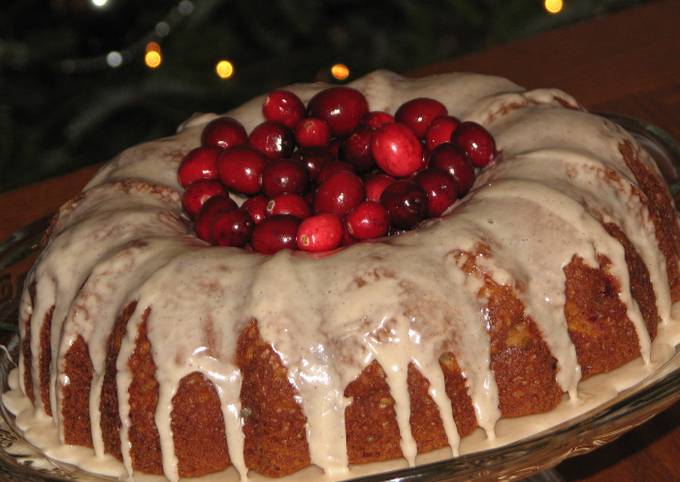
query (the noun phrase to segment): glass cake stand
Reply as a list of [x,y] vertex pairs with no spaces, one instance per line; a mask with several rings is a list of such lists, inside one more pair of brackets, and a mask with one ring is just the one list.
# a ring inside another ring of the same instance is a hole
[[[669,360],[650,376],[607,402],[577,417],[511,444],[419,466],[409,469],[402,469],[354,478],[353,482],[389,482],[462,481],[483,479],[518,480],[529,477],[535,482],[561,481],[560,475],[550,469],[568,457],[587,453],[619,437],[624,433],[645,422],[680,399],[680,346],[676,346]],[[16,328],[18,298],[26,260],[35,254],[49,219],[41,219],[25,227],[0,244],[0,333],[0,340],[3,349],[0,355],[0,390],[4,393],[8,388],[8,376],[18,356],[19,343]],[[113,479],[87,473],[77,468],[48,459],[22,438],[11,414],[0,402],[0,480],[37,482],[58,481],[99,482]],[[646,149],[656,161],[674,196],[680,195],[680,146],[663,130],[635,119],[612,114],[602,114],[630,132]]]

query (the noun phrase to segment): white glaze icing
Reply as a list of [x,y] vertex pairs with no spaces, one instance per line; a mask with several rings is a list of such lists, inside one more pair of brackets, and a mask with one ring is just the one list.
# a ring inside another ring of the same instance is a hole
[[[512,287],[558,363],[557,383],[575,400],[581,371],[565,323],[564,267],[577,255],[594,268],[599,254],[611,260],[609,271],[620,283],[620,297],[635,328],[644,362],[651,364],[652,346],[638,307],[631,295],[623,248],[600,224],[611,221],[620,226],[647,264],[663,324],[670,324],[671,304],[664,259],[658,251],[654,228],[632,175],[619,153],[619,144],[631,138],[602,119],[577,109],[577,103],[565,93],[547,88],[528,92],[504,79],[465,73],[411,80],[378,71],[351,84],[366,93],[371,109],[392,112],[405,100],[424,95],[438,99],[457,117],[481,122],[494,134],[504,161],[487,169],[476,181],[474,192],[443,217],[399,237],[355,245],[325,257],[285,251],[267,257],[232,248],[211,248],[189,236],[188,227],[182,222],[176,171],[183,154],[198,144],[200,131],[213,115],[195,116],[180,127],[178,135],[129,148],[95,175],[80,200],[62,209],[48,245],[27,279],[37,283],[34,307],[25,289],[20,311],[22,320],[31,317],[31,353],[39,353],[41,321],[54,305],[51,336],[51,407],[61,441],[60,398],[65,382],[63,357],[78,335],[86,341],[95,372],[90,398],[93,441],[97,458],[105,459],[98,412],[108,333],[125,305],[136,300],[117,359],[117,382],[125,472],[132,476],[128,390],[132,379],[128,365],[145,311],[159,388],[159,401],[155,418],[161,441],[163,469],[168,480],[179,479],[171,427],[172,399],[182,378],[195,371],[203,373],[216,387],[222,407],[230,457],[243,480],[249,475],[243,457],[243,439],[240,398],[241,375],[235,364],[236,336],[254,318],[263,338],[279,355],[306,417],[311,461],[334,479],[348,473],[344,415],[350,401],[343,396],[344,388],[374,359],[382,365],[394,400],[404,457],[411,466],[416,462],[416,445],[411,430],[406,368],[412,362],[430,382],[429,392],[439,409],[452,454],[458,454],[460,443],[437,355],[451,349],[464,375],[477,419],[492,445],[500,414],[496,383],[491,368],[485,300],[478,298],[483,279],[464,272],[454,253],[472,253],[481,242],[492,254],[475,258],[478,268],[497,283]],[[250,129],[261,121],[261,96],[228,113]],[[36,393],[35,416],[46,423],[40,395],[37,358],[31,374]],[[290,86],[305,102],[324,85],[314,84]],[[25,368],[20,361],[20,380]]]

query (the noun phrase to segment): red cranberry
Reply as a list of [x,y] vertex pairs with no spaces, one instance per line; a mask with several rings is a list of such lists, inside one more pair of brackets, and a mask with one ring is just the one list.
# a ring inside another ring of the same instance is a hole
[[376,238],[386,235],[388,231],[390,223],[388,214],[386,210],[379,202],[367,201],[360,204],[349,213],[346,218],[346,227],[349,233],[355,238],[360,240]]
[[227,188],[245,194],[254,194],[260,191],[262,184],[262,175],[267,164],[267,160],[265,156],[259,152],[248,146],[243,145],[230,148],[224,151],[218,160],[218,168],[220,179]]
[[310,116],[317,117],[324,119],[328,122],[334,135],[339,136],[347,135],[356,128],[360,121],[368,111],[368,104],[364,95],[360,92],[352,88],[339,86],[326,89],[318,93],[309,101],[308,108],[308,113]]
[[457,195],[453,179],[444,171],[436,169],[427,169],[416,176],[415,180],[423,189],[426,193],[427,197],[427,216],[431,218],[438,217],[450,206],[456,201]]
[[389,214],[391,225],[398,229],[411,229],[423,219],[424,219],[427,211],[427,197],[425,192],[415,181],[409,180],[398,180],[386,188],[381,197],[381,203],[385,208]]
[[381,111],[372,111],[367,114],[364,120],[364,123],[371,128],[375,130],[383,125],[392,123],[396,122],[393,116],[385,112]]
[[283,249],[296,249],[296,236],[301,219],[291,215],[276,215],[267,218],[254,227],[251,238],[251,245],[255,251],[264,254],[273,254]]
[[313,117],[307,117],[299,122],[295,129],[295,138],[299,146],[304,147],[320,147],[327,146],[330,141],[330,126],[325,120]]
[[237,209],[238,207],[236,203],[226,195],[222,196],[215,196],[208,199],[197,214],[195,224],[195,230],[198,237],[203,240],[213,244],[214,240],[212,229],[217,215]]
[[183,208],[191,218],[194,218],[206,201],[214,196],[226,194],[224,187],[220,182],[213,180],[199,180],[188,186],[184,192],[182,200]]
[[245,209],[236,209],[231,211],[219,213],[215,218],[212,230],[215,244],[221,246],[242,247],[250,240],[254,225],[254,221]]
[[297,235],[297,245],[300,250],[315,252],[329,251],[338,247],[342,241],[343,237],[343,227],[339,217],[334,214],[325,213],[316,215],[303,220],[299,227]]
[[277,159],[289,157],[295,147],[294,136],[291,130],[285,126],[275,122],[265,121],[254,128],[251,132],[249,138],[250,145],[270,159]]
[[342,171],[335,174],[318,186],[314,201],[314,211],[318,213],[331,213],[341,216],[346,214],[365,199],[365,191],[361,179],[356,175],[349,172]]
[[475,175],[474,170],[469,161],[466,154],[458,146],[448,143],[437,146],[431,153],[429,159],[429,167],[439,169],[445,171],[452,177],[458,196],[462,197],[469,191],[473,184],[475,179]]
[[418,138],[423,139],[427,129],[432,121],[436,118],[447,114],[447,108],[440,102],[430,98],[417,98],[406,102],[400,106],[395,114],[396,121],[405,124],[411,128]]
[[334,161],[325,165],[321,170],[316,180],[318,186],[327,180],[335,174],[339,172],[346,172],[355,173],[355,167],[351,164],[347,162],[341,161]]
[[334,160],[329,150],[325,148],[303,148],[297,150],[293,155],[292,160],[301,162],[305,166],[310,180],[315,181],[323,167]]
[[460,123],[460,122],[456,117],[450,116],[440,116],[433,120],[427,130],[425,136],[426,147],[430,152],[439,145],[443,143],[449,143],[453,133]]
[[248,137],[245,129],[241,123],[235,119],[228,117],[218,117],[207,124],[202,131],[201,142],[203,146],[216,146],[224,149],[247,142]]
[[303,103],[297,95],[291,92],[283,90],[275,90],[268,94],[263,104],[262,111],[266,120],[280,123],[292,130],[297,124],[305,116],[305,108]]
[[355,238],[348,232],[346,223],[343,223],[343,237],[341,242],[341,246],[346,247],[344,246],[349,246],[356,243],[358,240]]
[[249,214],[253,220],[255,224],[258,224],[267,217],[267,211],[266,209],[269,202],[269,199],[262,195],[255,195],[257,196],[250,197],[242,204],[241,208],[246,210]]
[[266,210],[268,215],[280,215],[287,214],[295,216],[302,219],[309,217],[311,214],[311,210],[310,206],[302,196],[295,194],[282,194],[270,200],[267,205]]
[[473,122],[466,121],[460,124],[453,134],[451,141],[462,149],[467,155],[473,165],[477,167],[484,167],[494,160],[497,154],[495,141],[492,135],[482,126]]
[[298,162],[290,160],[278,160],[268,165],[264,170],[262,177],[262,185],[265,195],[272,198],[285,193],[304,194],[307,189],[308,180],[307,173],[303,165]]
[[375,164],[370,148],[373,131],[369,126],[359,126],[354,132],[343,141],[341,148],[345,159],[356,167],[357,171],[362,172],[371,170]]
[[388,174],[398,177],[403,177],[411,175],[423,166],[423,151],[420,142],[410,128],[398,123],[384,125],[374,132],[371,143],[371,151],[374,158],[379,167]]
[[217,159],[222,149],[211,146],[204,146],[193,149],[184,157],[179,166],[178,171],[178,179],[181,185],[185,187],[199,180],[210,180],[218,178],[217,167]]
[[370,174],[364,178],[364,185],[366,193],[366,200],[371,201],[380,202],[381,195],[387,186],[395,182],[395,179],[385,174]]

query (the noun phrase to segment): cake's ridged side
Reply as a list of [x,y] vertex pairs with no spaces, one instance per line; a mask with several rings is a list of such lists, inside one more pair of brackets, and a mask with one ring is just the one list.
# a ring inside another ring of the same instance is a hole
[[680,228],[678,224],[677,213],[674,208],[672,199],[662,182],[643,159],[641,152],[635,147],[631,141],[624,141],[619,146],[620,152],[626,164],[633,173],[640,187],[647,197],[651,217],[655,227],[660,250],[662,251],[666,259],[666,265],[673,301],[680,301],[680,268],[678,261],[680,254]]
[[443,426],[439,408],[428,392],[431,384],[412,362],[408,368],[408,383],[411,414],[409,419],[412,434],[416,442],[418,453],[425,453],[448,445],[449,441]]
[[237,352],[237,364],[242,374],[241,401],[244,420],[243,431],[245,435],[244,453],[246,466],[250,469],[270,477],[278,477],[295,472],[309,465],[309,449],[306,436],[306,419],[299,404],[294,400],[295,392],[288,379],[287,371],[274,351],[260,336],[257,326],[253,323],[245,329],[239,338]]
[[105,452],[112,455],[119,460],[123,461],[120,436],[121,423],[116,380],[117,369],[116,364],[122,341],[126,331],[128,321],[136,309],[137,303],[132,301],[123,310],[116,320],[114,327],[108,339],[104,375],[100,399],[101,429]]
[[[33,405],[35,403],[35,396],[33,384],[32,369],[33,371],[33,360],[34,356],[31,350],[31,331],[32,318],[29,314],[23,322],[25,327],[23,338],[21,344],[21,353],[23,360],[24,389],[27,396]],[[28,286],[25,296],[28,296],[30,305],[33,306],[36,294],[35,289],[36,284],[33,280]]]
[[374,361],[361,372],[357,378],[347,386],[344,392],[345,397],[350,397],[352,401],[345,411],[345,419],[348,457],[349,462],[354,464],[385,460],[401,457],[402,453],[400,445],[400,433],[396,418],[395,405],[384,371],[378,362]]
[[50,342],[51,337],[52,321],[54,310],[54,305],[46,312],[40,331],[40,345],[39,368],[40,392],[44,409],[47,415],[52,416],[50,400],[50,367],[52,359],[52,354]]
[[69,381],[63,388],[62,413],[64,441],[68,444],[79,445],[93,448],[90,414],[89,409],[89,401],[94,369],[88,351],[86,343],[82,337],[78,336],[64,357],[65,361],[65,374]]
[[581,258],[575,257],[564,269],[566,276],[566,295],[565,312],[569,329],[569,336],[574,344],[583,378],[615,369],[628,361],[640,355],[640,345],[634,327],[626,315],[626,308],[619,298],[619,282],[606,272],[611,262],[601,255],[599,258],[600,268],[593,268],[585,264]]
[[619,241],[624,248],[626,263],[628,267],[632,296],[637,303],[643,316],[648,333],[652,340],[656,337],[658,325],[661,321],[656,304],[654,289],[650,279],[649,271],[636,249],[620,227],[613,223],[606,223],[604,226],[608,233]]
[[159,385],[156,379],[156,366],[151,352],[152,348],[147,335],[149,309],[147,310],[139,327],[134,351],[128,362],[129,367],[132,377],[129,389],[130,426],[128,436],[130,443],[130,453],[133,469],[145,473],[163,475],[163,470],[160,437],[155,420],[155,415],[158,402]]
[[220,406],[220,401],[216,391],[214,385],[199,372],[194,372],[181,379],[176,393],[172,401],[171,427],[173,435],[175,451],[178,461],[179,476],[184,477],[197,477],[226,469],[230,463],[226,437],[224,420]]
[[559,403],[562,392],[555,379],[557,363],[538,331],[534,322],[525,315],[522,303],[514,296],[510,287],[498,285],[487,277],[480,295],[489,300],[487,305],[490,324],[491,346],[491,365],[499,391],[499,407],[503,417],[516,417],[549,411]]
[[440,365],[444,374],[447,397],[451,400],[453,413],[458,433],[461,438],[470,434],[477,428],[477,421],[473,405],[467,389],[465,378],[461,371],[454,354],[448,351],[439,358]]

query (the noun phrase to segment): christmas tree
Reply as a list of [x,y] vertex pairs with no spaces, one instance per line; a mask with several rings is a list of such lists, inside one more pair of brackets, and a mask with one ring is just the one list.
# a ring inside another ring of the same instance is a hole
[[255,95],[288,83],[317,80],[343,83],[378,67],[403,72],[473,50],[637,3],[633,0],[586,1],[538,0],[392,0],[372,3],[356,0],[305,1],[301,0],[183,0],[179,2],[118,0],[25,0],[6,4],[0,22],[0,191],[107,159],[125,147],[151,138],[172,134],[180,122],[195,112],[222,112]]

